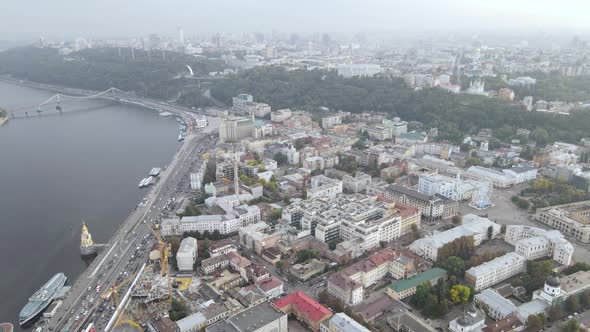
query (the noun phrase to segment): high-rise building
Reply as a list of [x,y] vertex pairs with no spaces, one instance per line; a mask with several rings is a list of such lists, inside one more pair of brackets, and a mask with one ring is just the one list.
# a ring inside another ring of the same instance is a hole
[[224,120],[221,124],[219,128],[219,135],[222,140],[234,142],[247,137],[254,137],[254,114],[250,117],[231,117]]
[[181,45],[185,45],[185,41],[184,34],[182,27],[178,27],[179,41],[179,42]]
[[193,267],[197,257],[197,240],[192,237],[188,237],[183,239],[177,252],[176,256],[177,266],[179,271],[193,271]]

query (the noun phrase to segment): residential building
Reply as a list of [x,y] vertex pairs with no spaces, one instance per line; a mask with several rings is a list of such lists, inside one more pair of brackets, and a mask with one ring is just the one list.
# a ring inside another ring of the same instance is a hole
[[287,160],[290,165],[298,165],[299,163],[300,157],[299,153],[293,145],[289,145],[289,146],[283,149],[281,152],[287,156]]
[[275,306],[277,307],[287,314],[296,316],[298,320],[303,322],[312,329],[312,331],[316,332],[320,330],[320,325],[322,322],[331,318],[333,314],[332,312],[320,304],[302,291],[297,291],[274,302]]
[[342,181],[336,179],[332,179],[327,177],[323,175],[317,175],[312,177],[310,183],[310,187],[307,191],[306,198],[311,199],[319,197],[323,197],[332,198],[339,194],[341,194],[343,189],[342,185]]
[[371,139],[382,141],[387,140],[391,140],[393,137],[393,129],[392,127],[380,124],[375,124],[377,125],[371,125],[366,128],[366,131],[368,135]]
[[231,269],[239,273],[243,280],[244,280],[248,281],[249,279],[247,268],[252,264],[251,261],[235,252],[232,252],[226,255],[229,260],[229,265]]
[[418,209],[402,203],[388,201],[385,197],[369,196],[358,194],[340,195],[333,198],[319,198],[297,202],[283,210],[283,218],[292,224],[310,231],[314,237],[325,243],[330,243],[339,240],[351,241],[357,238],[361,240],[362,245],[359,249],[363,251],[378,247],[381,242],[389,242],[411,231],[412,225],[420,226],[420,213]]
[[[162,236],[175,235],[180,235],[186,232],[198,232],[202,234],[207,231],[210,233],[217,231],[221,234],[230,234],[238,232],[240,228],[260,221],[260,209],[256,206],[249,206],[243,205],[233,209],[230,213],[223,215],[206,215],[183,217],[180,221],[180,225],[173,219],[163,221],[161,225]],[[181,234],[176,234],[177,230]]]
[[514,99],[515,94],[513,90],[506,88],[500,88],[498,91],[498,97],[503,100],[506,101],[513,101]]
[[165,219],[161,222],[160,226],[160,230],[161,234],[163,237],[174,236],[179,236],[183,233],[180,222],[180,219],[176,218],[174,219]]
[[256,282],[256,287],[262,291],[265,296],[269,299],[273,299],[280,296],[283,292],[283,282],[279,279],[274,276],[269,276],[271,277],[264,278]]
[[177,267],[179,271],[193,271],[193,267],[197,257],[197,240],[192,237],[186,237],[181,241],[180,246],[176,254]]
[[331,275],[328,279],[327,284],[327,291],[333,296],[337,298],[347,305],[356,305],[363,301],[364,289],[376,283],[388,275],[395,279],[403,279],[411,275],[415,269],[414,261],[401,253],[390,249],[385,249],[371,255],[367,258]]
[[[256,264],[257,263],[252,263],[245,268],[247,279],[249,282],[256,283],[262,280],[266,279],[270,277],[270,275],[268,271],[264,265]],[[230,264],[231,266],[231,262],[230,260]]]
[[395,201],[403,203],[420,209],[422,216],[425,220],[432,221],[450,218],[458,214],[458,202],[437,194],[431,196],[423,194],[418,191],[409,188],[399,184],[395,184],[388,186],[385,192],[385,196]]
[[237,248],[231,243],[218,242],[216,243],[211,243],[208,250],[210,257],[220,256],[221,255],[225,255],[231,252],[236,252]]
[[306,281],[324,272],[326,264],[316,259],[311,259],[309,262],[295,264],[290,267],[290,273],[296,278],[301,281]]
[[327,116],[322,118],[322,123],[321,121],[322,128],[326,130],[331,128],[337,125],[342,124],[342,116],[340,115],[330,115],[332,116]]
[[572,265],[573,259],[574,247],[559,231],[555,230],[548,231],[543,229],[522,225],[508,225],[504,236],[505,241],[515,246],[515,252],[523,256],[528,260],[533,260],[544,257],[552,257],[554,261],[566,266]]
[[401,300],[415,294],[417,286],[422,284],[428,282],[432,285],[436,285],[440,278],[446,278],[446,270],[436,267],[415,275],[410,278],[402,280],[394,281],[387,289],[387,293],[392,299],[397,300]]
[[524,257],[516,253],[511,252],[475,267],[468,269],[465,273],[465,281],[474,287],[476,291],[478,291],[494,285],[511,277],[526,271],[527,261]]
[[230,261],[226,254],[222,255],[212,257],[205,259],[201,262],[201,269],[203,273],[207,275],[219,270],[221,270],[229,266]]
[[271,112],[271,121],[280,123],[288,119],[292,116],[292,111],[289,109],[281,109]]
[[485,218],[470,214],[463,216],[463,224],[442,232],[436,232],[430,236],[415,240],[409,247],[411,251],[425,258],[436,261],[438,257],[438,252],[444,245],[462,237],[473,237],[475,247],[479,245],[488,238],[488,230],[491,226],[492,232],[492,239],[500,236],[501,226]]
[[583,202],[578,202],[560,205],[537,209],[534,219],[540,222],[558,230],[567,236],[571,236],[577,240],[586,243],[590,243],[590,201],[581,201]]
[[366,190],[367,186],[369,186],[371,182],[372,177],[368,174],[360,172],[356,172],[355,176],[351,176],[347,174],[343,176],[342,180],[343,188],[345,192],[354,193],[362,192]]
[[240,228],[239,231],[239,242],[245,247],[255,252],[259,255],[261,255],[262,251],[267,248],[274,247],[282,237],[282,234],[278,232],[272,232],[270,226],[263,221]]
[[235,97],[232,98],[232,105],[235,111],[242,114],[245,114],[247,110],[248,105],[252,103],[253,103],[253,96],[248,94],[240,94]]
[[303,158],[302,167],[312,171],[315,170],[322,170],[326,168],[330,168],[333,167],[339,163],[339,157],[336,155],[329,156],[311,156],[304,159]]
[[343,64],[338,67],[338,75],[345,78],[360,77],[371,77],[377,74],[382,72],[383,70],[381,66],[377,64]]
[[200,190],[203,186],[203,181],[206,170],[206,161],[203,161],[200,166],[198,171],[195,173],[190,173],[190,185],[192,190]]

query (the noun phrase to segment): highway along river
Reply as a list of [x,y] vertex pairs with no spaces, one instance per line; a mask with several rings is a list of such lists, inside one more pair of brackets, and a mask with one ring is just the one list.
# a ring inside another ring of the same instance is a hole
[[18,332],[18,313],[32,294],[56,273],[63,272],[69,278],[68,285],[72,283],[88,264],[79,255],[80,228],[83,217],[96,243],[105,243],[142,198],[145,192],[138,189],[138,183],[152,168],[166,166],[178,148],[178,123],[171,118],[162,118],[156,112],[97,100],[79,101],[63,105],[63,114],[58,116],[56,109],[48,106],[46,112],[38,117],[35,105],[49,98],[53,93],[0,82],[0,107],[10,110],[16,110],[21,114],[28,110],[29,118],[12,119],[0,128],[0,263],[0,322],[12,322]]

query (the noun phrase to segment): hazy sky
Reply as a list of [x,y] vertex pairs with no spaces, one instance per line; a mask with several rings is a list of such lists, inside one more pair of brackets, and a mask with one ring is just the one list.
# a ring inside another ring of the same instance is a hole
[[101,37],[145,35],[154,32],[165,34],[176,34],[176,26],[183,26],[186,37],[195,33],[255,31],[268,32],[273,30],[283,32],[359,32],[413,30],[462,30],[476,32],[480,30],[503,30],[516,28],[549,30],[554,28],[579,29],[590,29],[590,0],[265,0],[27,0],[3,0],[0,9],[0,40],[34,39],[41,35],[50,38],[70,38],[78,36]]

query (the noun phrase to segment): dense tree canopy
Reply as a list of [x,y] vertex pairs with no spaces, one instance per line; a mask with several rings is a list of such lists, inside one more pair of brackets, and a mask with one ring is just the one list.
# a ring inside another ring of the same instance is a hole
[[[21,47],[0,52],[0,73],[12,75],[16,77],[37,82],[60,85],[91,90],[103,90],[113,87],[126,91],[149,97],[167,99],[180,97],[185,93],[189,93],[196,88],[186,89],[186,80],[176,78],[189,73],[185,65],[190,65],[196,75],[202,75],[223,69],[222,63],[173,52],[167,52],[165,62],[161,54],[153,52],[150,57],[146,51],[135,49],[133,59],[130,48],[122,48],[120,56],[118,48],[99,48],[87,49],[64,56],[60,55],[57,49],[49,48]],[[194,96],[184,100],[188,103],[195,102]]]

